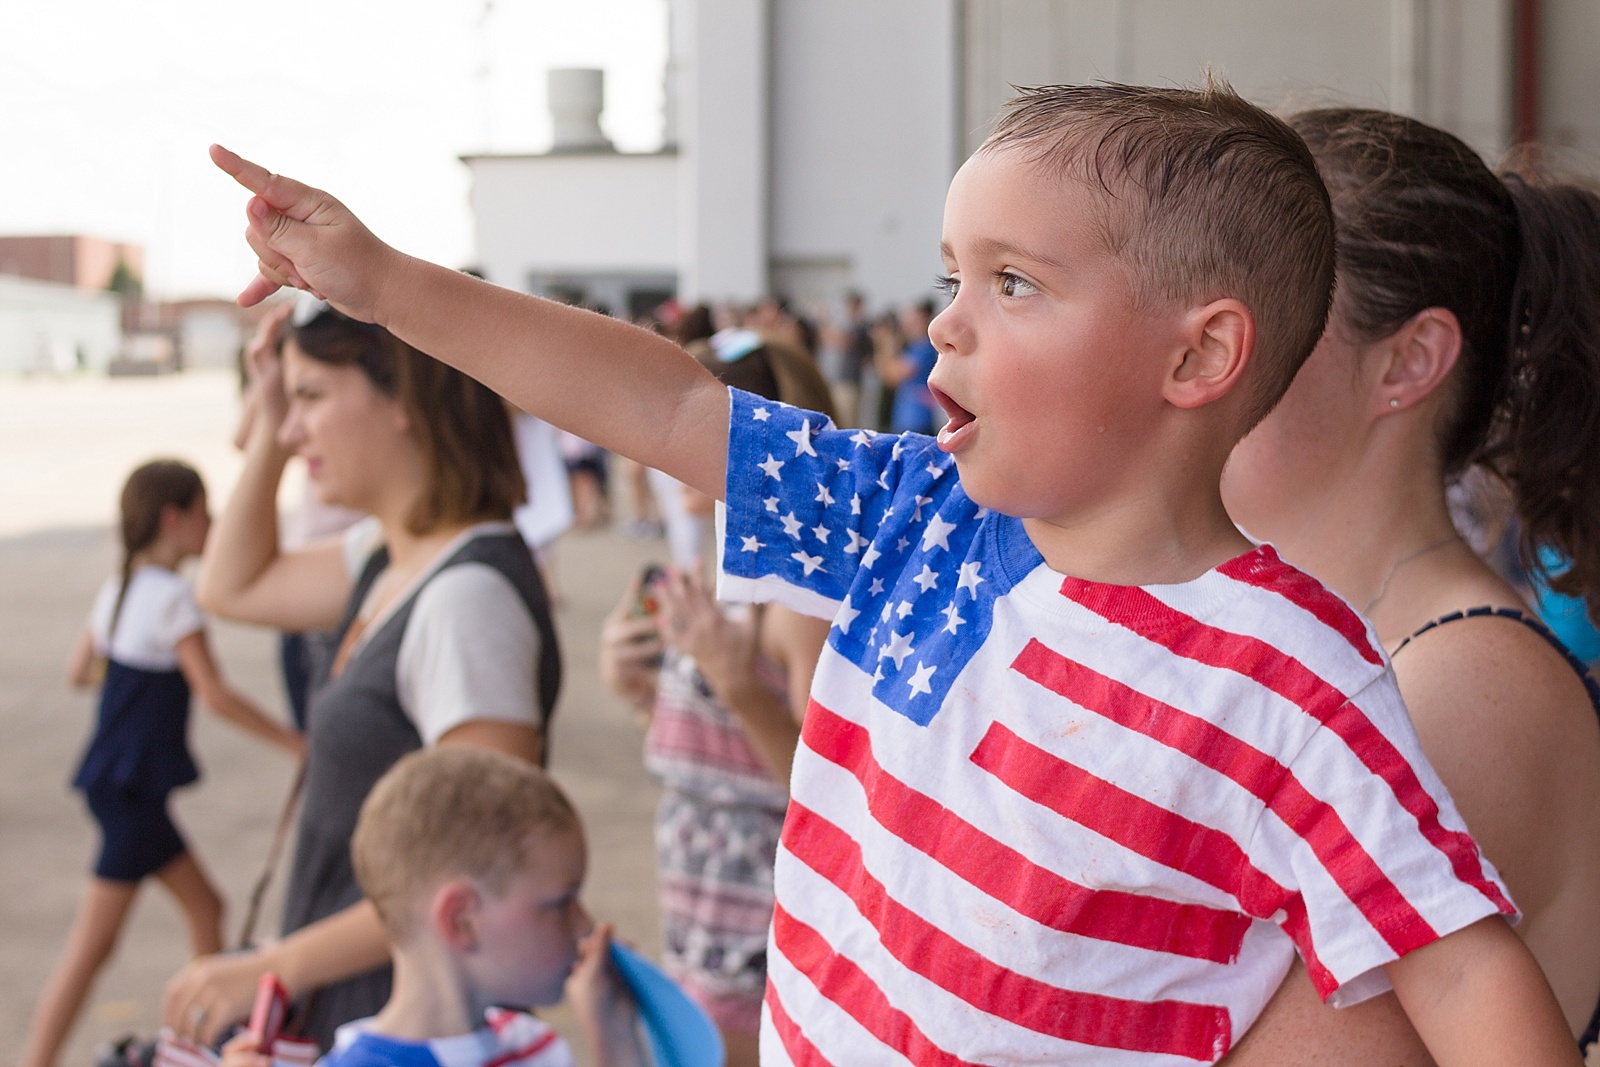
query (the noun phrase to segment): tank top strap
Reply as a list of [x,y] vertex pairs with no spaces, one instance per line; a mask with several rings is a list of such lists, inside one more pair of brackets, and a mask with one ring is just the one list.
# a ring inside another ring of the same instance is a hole
[[1600,717],[1600,685],[1584,663],[1575,656],[1543,622],[1534,615],[1517,608],[1489,606],[1485,605],[1452,612],[1428,621],[1405,638],[1390,655],[1392,660],[1414,639],[1441,626],[1471,618],[1496,617],[1517,621],[1536,633],[1550,644],[1576,673],[1583,684],[1596,714]]

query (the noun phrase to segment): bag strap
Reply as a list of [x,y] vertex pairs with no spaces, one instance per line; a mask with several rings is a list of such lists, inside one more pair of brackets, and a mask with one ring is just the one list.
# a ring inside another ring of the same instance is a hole
[[252,889],[237,943],[239,949],[252,949],[255,931],[265,894],[276,874],[304,785],[306,762],[303,758],[297,767],[292,784],[281,810],[262,870]]

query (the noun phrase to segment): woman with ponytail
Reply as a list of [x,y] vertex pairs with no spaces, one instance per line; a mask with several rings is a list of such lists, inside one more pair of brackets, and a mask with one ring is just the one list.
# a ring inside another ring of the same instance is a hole
[[68,664],[69,682],[80,687],[91,685],[104,667],[96,729],[72,782],[84,795],[102,834],[101,850],[63,955],[43,990],[20,1061],[23,1067],[52,1067],[97,974],[109,958],[142,882],[153,875],[172,895],[184,913],[195,955],[218,951],[223,901],[172,821],[167,804],[170,791],[198,780],[198,770],[187,746],[187,726],[191,690],[221,717],[298,757],[304,752],[300,735],[277,722],[223,680],[208,647],[204,621],[187,580],[176,572],[182,561],[201,554],[211,524],[200,474],[181,461],[159,460],[142,465],[129,476],[121,495],[120,531],[123,554],[119,573],[102,586]]
[[[1523,912],[1518,930],[1544,969],[1577,1039],[1592,1041],[1600,979],[1600,689],[1506,583],[1457,535],[1446,490],[1468,471],[1500,485],[1515,511],[1522,564],[1557,591],[1588,598],[1592,614],[1600,596],[1600,198],[1580,186],[1543,181],[1530,167],[1497,176],[1457,138],[1414,120],[1374,110],[1307,111],[1289,119],[1315,154],[1332,196],[1339,246],[1337,293],[1327,332],[1282,402],[1236,449],[1223,484],[1231,513],[1249,533],[1273,542],[1285,558],[1320,578],[1366,615],[1388,653],[1427,754]],[[1432,1062],[1390,993],[1340,1012],[1320,1005],[1302,966],[1297,963],[1270,1006],[1227,1061],[1232,1064],[1424,1065]],[[1557,573],[1542,573],[1553,558],[1571,564]]]

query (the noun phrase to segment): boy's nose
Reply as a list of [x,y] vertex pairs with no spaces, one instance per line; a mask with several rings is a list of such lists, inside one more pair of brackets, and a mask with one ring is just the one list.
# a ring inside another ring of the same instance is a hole
[[953,301],[931,320],[928,330],[928,338],[940,354],[961,352],[967,350],[968,331],[961,311],[957,306],[957,301]]

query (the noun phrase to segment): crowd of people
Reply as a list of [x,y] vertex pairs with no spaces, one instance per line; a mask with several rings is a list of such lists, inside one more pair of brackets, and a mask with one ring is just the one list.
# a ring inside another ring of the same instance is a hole
[[[1385,111],[1328,108],[1275,119],[1222,88],[1078,87],[1024,90],[951,184],[944,234],[944,297],[873,314],[857,292],[835,314],[768,299],[748,308],[672,307],[638,325],[514,293],[398,255],[331,198],[218,149],[213,158],[251,192],[249,239],[261,265],[245,303],[285,286],[316,293],[270,314],[249,348],[242,473],[213,531],[199,478],[171,462],[135,471],[122,502],[124,565],[100,593],[69,670],[80,685],[106,660],[98,723],[78,777],[104,842],[80,918],[38,1008],[23,1067],[51,1067],[140,882],[154,875],[186,908],[196,957],[166,988],[163,1019],[173,1038],[215,1047],[248,1013],[261,975],[275,973],[298,1001],[296,1025],[337,1063],[566,1063],[560,1039],[527,1010],[571,997],[600,1063],[643,1063],[634,1006],[578,896],[585,868],[580,817],[541,768],[562,674],[555,611],[542,559],[565,524],[602,521],[607,453],[628,457],[633,533],[665,527],[674,565],[636,578],[597,636],[604,681],[648,719],[643,758],[664,788],[654,828],[664,968],[717,1024],[729,1063],[1577,1063],[1600,1019],[1600,692],[1578,641],[1544,624],[1530,603],[1600,594],[1600,195],[1520,158],[1498,174],[1452,134]],[[222,715],[304,760],[304,785],[281,941],[218,955],[215,892],[166,811],[167,794],[196,777],[182,740],[191,689]],[[302,735],[223,684],[206,648],[201,609],[289,634],[309,676]],[[304,458],[319,502],[363,517],[329,537],[279,540],[277,486],[292,455]],[[226,1067],[267,1067],[269,1053],[248,1031],[225,1046]],[[202,556],[192,593],[178,564]]]

